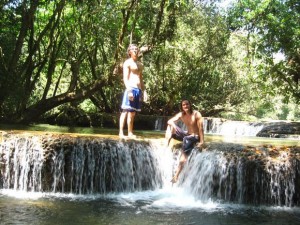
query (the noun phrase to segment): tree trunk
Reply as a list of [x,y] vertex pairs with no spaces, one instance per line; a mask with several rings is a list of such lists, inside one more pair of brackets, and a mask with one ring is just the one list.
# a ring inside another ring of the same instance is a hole
[[51,98],[42,100],[26,109],[19,118],[16,118],[15,122],[18,123],[24,124],[28,124],[33,121],[35,121],[42,115],[46,112],[62,104],[69,102],[71,102],[88,98],[91,96],[103,86],[104,86],[105,82],[102,80],[98,80],[92,85],[86,88],[81,89],[76,91],[76,93],[74,92],[67,92],[63,94],[52,97]]

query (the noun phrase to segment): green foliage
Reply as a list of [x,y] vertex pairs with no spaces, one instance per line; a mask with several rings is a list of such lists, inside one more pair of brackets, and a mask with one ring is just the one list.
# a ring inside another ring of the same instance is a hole
[[246,91],[242,80],[234,70],[231,60],[231,51],[228,47],[229,35],[228,30],[223,18],[212,8],[191,7],[184,17],[177,20],[177,30],[175,34],[175,38],[171,41],[166,41],[152,57],[144,60],[150,64],[146,68],[148,90],[151,97],[151,101],[160,106],[155,113],[171,114],[178,110],[177,105],[182,98],[187,98],[194,102],[195,107],[199,109],[206,115],[214,115],[229,108],[240,104],[243,100]]
[[[260,57],[264,62],[263,66],[257,67],[260,81],[267,85],[269,90],[272,89],[274,94],[281,94],[285,95],[287,101],[292,98],[298,103],[300,99],[299,79],[300,81],[300,54],[299,50],[300,46],[300,13],[299,2],[294,0],[287,0],[283,1],[277,0],[243,0],[236,3],[231,12],[229,19],[231,22],[231,27],[235,29],[242,29],[248,31],[249,43],[249,52],[252,57]],[[274,54],[281,53],[286,57],[281,62],[277,63],[274,60]]]
[[264,98],[253,100],[240,106],[233,111],[225,112],[221,113],[221,117],[233,120],[262,121],[287,120],[292,121],[300,121],[300,109],[299,105],[294,102],[284,103],[284,98],[281,96],[275,96],[268,95],[270,96],[264,96]]
[[[226,111],[237,112],[236,116],[243,119],[243,115],[255,115],[259,118],[266,117],[296,119],[298,109],[292,102],[292,97],[297,100],[299,93],[298,83],[299,77],[299,6],[295,0],[283,1],[262,1],[246,0],[238,1],[228,15],[221,13],[216,7],[216,1],[157,0],[133,1],[118,0],[108,1],[100,1],[92,0],[87,2],[71,0],[72,1],[6,1],[0,4],[0,118],[18,122],[34,122],[41,116],[60,115],[61,118],[69,118],[63,112],[98,113],[118,113],[123,89],[122,74],[116,69],[126,58],[126,47],[132,42],[146,48],[140,59],[145,65],[144,78],[150,102],[144,103],[143,114],[170,115],[178,111],[178,104],[182,98],[189,98],[205,116],[217,116]],[[284,60],[274,63],[273,53],[283,52]],[[286,98],[277,97],[278,93],[283,93]]]

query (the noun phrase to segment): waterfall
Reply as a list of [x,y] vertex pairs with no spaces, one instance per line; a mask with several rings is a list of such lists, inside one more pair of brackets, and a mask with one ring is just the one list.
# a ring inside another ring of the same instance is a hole
[[259,154],[255,155],[244,147],[232,144],[232,145],[217,149],[213,147],[208,151],[201,153],[195,149],[183,170],[179,185],[183,187],[187,192],[191,192],[197,198],[203,201],[220,200],[227,202],[245,203],[258,205],[265,204],[270,205],[291,206],[300,204],[300,187],[299,183],[300,175],[300,160],[291,156],[296,152],[300,152],[299,148],[292,149],[284,148],[274,149],[279,154],[274,157],[265,149],[252,149]]
[[[2,168],[0,171],[0,187],[4,186],[3,183],[5,180],[5,186],[16,189],[20,189],[26,191],[32,190],[33,191],[39,191],[41,187],[42,174],[41,173],[43,157],[43,149],[41,145],[38,141],[38,137],[33,137],[30,141],[26,138],[13,139],[12,141],[4,142],[5,148],[2,143],[0,150],[0,155],[2,155],[3,160],[0,161],[0,165]],[[17,141],[19,144],[15,145]]]
[[149,144],[141,142],[122,142],[105,139],[95,139],[66,137],[58,138],[54,136],[27,136],[22,137],[17,135],[7,139],[0,144],[0,188],[28,191],[49,192],[61,192],[82,194],[114,192],[125,192],[154,189],[160,187],[162,183],[160,172],[157,168],[157,161]]
[[159,116],[155,119],[154,130],[159,131],[165,131],[166,129],[168,118],[169,117],[163,116]]
[[[258,122],[236,121],[227,120],[219,118],[211,118],[205,117],[203,122],[204,132],[207,134],[213,134],[225,136],[255,136],[265,127],[270,124],[266,123]],[[155,121],[154,129],[164,131],[166,128],[168,117],[157,117]],[[178,126],[184,126],[184,124],[180,122],[179,122]]]
[[[177,167],[179,157],[178,150],[178,145],[174,145],[173,149],[164,148],[160,140],[145,141],[137,140],[122,141],[102,138],[82,137],[73,137],[69,135],[35,135],[34,134],[4,134],[0,143],[0,188],[18,190],[30,192],[52,192],[82,194],[96,194],[117,193],[156,190],[162,188],[172,188],[170,181]],[[300,206],[300,148],[296,146],[288,147],[261,146],[257,147],[230,143],[210,142],[203,153],[195,148],[184,167],[175,186],[182,189],[202,202],[213,201],[231,202],[260,205]]]
[[254,136],[266,126],[266,124],[258,122],[237,121],[223,120],[225,119],[215,118],[205,118],[204,126],[205,130],[206,133],[211,134],[216,134],[226,136]]

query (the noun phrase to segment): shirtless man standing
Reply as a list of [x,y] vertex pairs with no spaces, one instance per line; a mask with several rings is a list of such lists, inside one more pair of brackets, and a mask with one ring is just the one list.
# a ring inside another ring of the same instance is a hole
[[127,52],[130,57],[124,62],[123,67],[123,79],[126,89],[123,96],[122,104],[121,109],[122,107],[122,112],[120,117],[119,128],[119,138],[125,138],[123,130],[125,122],[127,116],[128,136],[130,138],[135,138],[135,135],[133,133],[133,125],[135,116],[137,111],[141,111],[142,92],[145,88],[144,86],[142,74],[143,68],[143,64],[138,61],[138,57],[139,49],[136,44],[130,44],[127,50]]
[[[172,138],[183,142],[182,147],[179,165],[177,170],[174,176],[171,181],[173,183],[177,182],[179,174],[182,170],[184,165],[196,142],[199,142],[198,147],[202,147],[204,143],[203,119],[200,112],[193,110],[190,101],[184,99],[181,103],[181,112],[180,112],[167,121],[168,125],[166,133],[166,138],[168,142],[168,146],[171,139]],[[180,127],[177,126],[175,122],[180,120],[187,126],[187,131],[183,131]]]

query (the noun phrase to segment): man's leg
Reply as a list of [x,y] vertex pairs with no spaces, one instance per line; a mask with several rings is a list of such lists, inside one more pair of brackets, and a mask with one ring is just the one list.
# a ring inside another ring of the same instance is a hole
[[129,112],[123,111],[120,116],[119,125],[119,136],[120,138],[124,138],[124,134],[123,131],[125,123],[126,117],[128,113]]
[[178,178],[178,177],[184,166],[188,158],[188,156],[192,150],[194,145],[199,141],[199,137],[194,135],[188,135],[190,136],[185,136],[183,139],[182,148],[183,148],[181,152],[182,153],[180,157],[180,161],[176,173],[171,181],[173,183],[177,182]]
[[175,129],[170,125],[168,125],[165,133],[166,147],[168,147],[172,138],[172,136],[175,132]]
[[133,134],[133,130],[134,120],[136,112],[128,112],[127,122],[128,128],[128,137],[134,138],[137,137]]
[[172,183],[176,183],[178,179],[178,177],[181,172],[183,168],[185,163],[186,163],[188,157],[182,150],[181,153],[179,164],[176,172],[171,181]]

